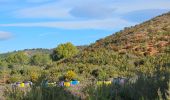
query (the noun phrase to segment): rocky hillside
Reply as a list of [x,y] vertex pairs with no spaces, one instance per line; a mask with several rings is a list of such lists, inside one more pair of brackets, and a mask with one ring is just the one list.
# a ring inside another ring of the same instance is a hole
[[131,27],[126,28],[123,30],[105,38],[99,40],[88,48],[85,50],[96,50],[99,48],[105,48],[109,50],[113,50],[120,53],[128,53],[133,54],[138,56],[154,55],[160,53],[169,52],[170,48],[169,49],[170,43],[170,12],[167,13],[159,16],[158,16],[150,20],[138,25]]
[[[149,56],[160,55],[163,53],[170,53],[170,12],[167,13],[159,16],[158,16],[150,20],[135,26],[126,28],[112,35],[96,41],[95,43],[91,45],[84,49],[81,53],[74,57],[69,59],[64,60],[61,62],[65,63],[69,62],[73,63],[87,63],[100,65],[104,65],[108,64],[113,65],[111,64],[115,63],[115,59],[120,59],[123,61],[122,62],[128,59],[128,58],[137,59],[135,58],[140,58],[145,56]],[[125,55],[125,58],[121,57]],[[131,62],[132,60],[129,59]]]

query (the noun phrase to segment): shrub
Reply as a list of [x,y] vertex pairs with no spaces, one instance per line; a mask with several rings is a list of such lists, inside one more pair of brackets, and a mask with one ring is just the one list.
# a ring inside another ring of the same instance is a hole
[[43,66],[51,63],[51,59],[49,54],[37,54],[33,56],[32,56],[31,60],[31,64],[41,66]]
[[67,80],[71,80],[77,78],[77,74],[73,71],[68,71],[65,75],[65,79]]
[[11,76],[9,80],[10,83],[13,83],[22,81],[22,76],[18,74],[15,74]]

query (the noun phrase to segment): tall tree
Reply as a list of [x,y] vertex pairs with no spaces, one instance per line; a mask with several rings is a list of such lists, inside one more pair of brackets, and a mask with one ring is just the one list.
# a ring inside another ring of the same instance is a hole
[[56,48],[54,49],[53,54],[53,59],[56,60],[63,59],[64,58],[68,58],[73,56],[77,54],[78,52],[77,46],[76,48],[72,43],[68,42],[69,43],[61,44]]

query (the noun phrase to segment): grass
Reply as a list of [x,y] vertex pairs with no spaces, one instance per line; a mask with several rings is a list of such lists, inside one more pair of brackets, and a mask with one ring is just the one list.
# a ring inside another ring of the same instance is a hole
[[12,89],[8,88],[5,92],[5,96],[7,97],[7,100],[57,100],[55,99],[64,100],[76,100],[80,98],[75,96],[74,96],[70,93],[68,92],[70,91],[66,91],[66,89],[62,87],[46,87],[46,88],[38,86],[39,87],[31,87],[31,89],[18,89],[20,88]]
[[109,85],[95,86],[93,85],[87,88],[87,93],[89,94],[88,99],[89,100],[169,100],[170,98],[170,88],[169,90],[170,85],[169,80],[169,76],[164,78],[165,79],[160,78],[148,77],[141,76],[134,82],[129,82],[123,85],[115,84]]

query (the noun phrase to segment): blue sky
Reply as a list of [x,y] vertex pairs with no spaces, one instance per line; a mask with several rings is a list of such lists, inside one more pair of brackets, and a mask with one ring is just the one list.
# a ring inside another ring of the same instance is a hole
[[75,45],[84,45],[92,43],[99,39],[112,34],[117,31],[121,30],[125,27],[132,26],[140,23],[163,13],[170,11],[170,0],[0,0],[0,47],[0,53],[9,52],[9,51],[26,49],[37,48],[52,48],[56,47],[59,43],[71,42]]

